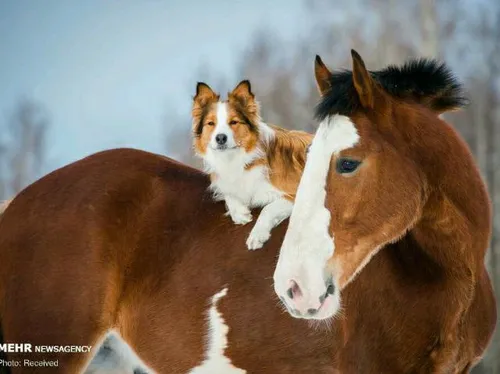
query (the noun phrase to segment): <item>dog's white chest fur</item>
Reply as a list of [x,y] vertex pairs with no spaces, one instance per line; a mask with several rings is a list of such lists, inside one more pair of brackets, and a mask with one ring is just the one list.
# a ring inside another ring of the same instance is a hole
[[258,150],[250,154],[239,148],[232,150],[227,150],[223,152],[215,152],[208,150],[205,158],[205,162],[207,171],[216,175],[212,183],[211,188],[217,200],[227,200],[228,197],[236,199],[249,208],[262,207],[283,196],[283,192],[274,187],[269,181],[268,169],[262,165],[255,166],[246,171],[245,167],[260,156]]
[[207,172],[215,174],[210,188],[214,194],[216,200],[225,200],[228,212],[235,224],[246,224],[253,220],[250,208],[263,207],[261,212],[246,242],[248,248],[252,250],[260,248],[269,239],[271,230],[282,221],[290,216],[293,203],[285,198],[284,193],[271,184],[269,178],[269,171],[265,165],[257,165],[247,169],[245,168],[264,154],[257,148],[254,152],[247,153],[242,147],[221,151],[216,151],[209,148],[204,156],[204,160]]

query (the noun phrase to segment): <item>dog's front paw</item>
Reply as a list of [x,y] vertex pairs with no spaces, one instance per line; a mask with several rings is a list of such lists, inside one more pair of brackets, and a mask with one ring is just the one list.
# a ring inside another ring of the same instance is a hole
[[228,212],[231,218],[234,223],[240,225],[244,225],[252,221],[253,218],[250,211],[246,208],[240,208],[242,209],[233,210]]
[[250,233],[250,234],[246,242],[247,248],[250,250],[255,250],[261,248],[264,244],[270,237],[270,232],[271,231],[260,228],[256,224]]

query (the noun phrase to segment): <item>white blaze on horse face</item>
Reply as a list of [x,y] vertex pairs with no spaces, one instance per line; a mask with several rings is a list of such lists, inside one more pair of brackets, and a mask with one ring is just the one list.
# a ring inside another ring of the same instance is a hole
[[238,368],[233,365],[228,357],[224,354],[228,344],[227,336],[229,329],[222,315],[217,309],[217,305],[220,299],[227,295],[228,288],[225,288],[212,297],[211,304],[208,315],[209,330],[208,341],[208,348],[206,358],[202,363],[202,364],[192,369],[188,374],[210,374],[214,373],[225,374],[245,374],[246,371]]
[[[325,206],[327,181],[332,156],[343,150],[353,147],[359,140],[359,136],[353,123],[347,116],[334,115],[321,122],[314,138],[308,154],[304,171],[299,184],[293,209],[286,234],[283,242],[274,276],[274,288],[279,297],[285,300],[290,309],[301,312],[303,318],[320,319],[328,318],[334,315],[341,306],[337,286],[333,295],[329,295],[322,305],[319,299],[326,294],[328,283],[332,275],[335,287],[335,275],[326,273],[326,263],[333,255],[335,249],[334,238],[330,235],[329,230],[331,215],[329,210]],[[290,299],[288,291],[293,281],[297,284],[300,290],[299,296]],[[305,312],[309,309],[316,309],[321,307],[317,314],[308,316]]]

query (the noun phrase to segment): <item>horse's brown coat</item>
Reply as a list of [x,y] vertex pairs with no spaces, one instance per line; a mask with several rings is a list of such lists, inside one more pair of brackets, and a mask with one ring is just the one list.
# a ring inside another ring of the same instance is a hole
[[[427,372],[428,354],[447,337],[436,336],[431,346],[422,333],[436,324],[436,313],[443,310],[434,298],[434,291],[445,292],[439,273],[423,251],[403,251],[409,243],[401,242],[387,247],[370,262],[356,280],[343,291],[344,313],[330,328],[323,326],[315,328],[282,312],[273,293],[271,276],[286,224],[279,226],[263,250],[254,253],[243,250],[250,228],[235,226],[224,214],[224,204],[212,202],[206,190],[210,182],[204,174],[163,157],[135,150],[120,149],[99,153],[55,171],[22,191],[6,210],[0,221],[0,316],[5,341],[39,344],[93,344],[107,328],[116,327],[147,364],[160,373],[184,373],[202,362],[207,331],[205,315],[210,297],[226,286],[229,294],[220,301],[219,308],[229,327],[227,355],[236,366],[253,373],[380,373]],[[489,280],[484,272],[479,277],[475,302],[460,326],[465,332],[464,349],[480,352],[487,343],[494,319],[491,313],[493,302]],[[59,369],[13,368],[12,373],[77,373],[87,358],[82,354],[38,355],[9,354],[7,358],[59,359]]]

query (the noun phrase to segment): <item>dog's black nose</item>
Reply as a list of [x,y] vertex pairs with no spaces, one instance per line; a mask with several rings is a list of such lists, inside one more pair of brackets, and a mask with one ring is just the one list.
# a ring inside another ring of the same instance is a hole
[[227,135],[225,134],[217,134],[215,139],[218,145],[224,145],[227,141]]

